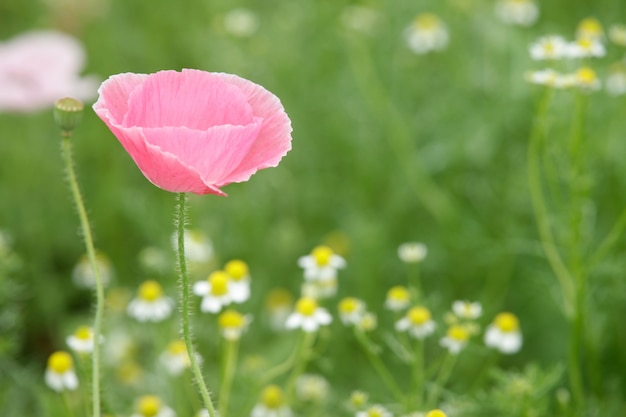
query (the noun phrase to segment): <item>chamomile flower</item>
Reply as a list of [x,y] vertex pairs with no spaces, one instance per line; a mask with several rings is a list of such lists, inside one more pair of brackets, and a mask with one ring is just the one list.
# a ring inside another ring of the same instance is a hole
[[584,39],[599,40],[604,37],[604,33],[603,28],[601,24],[597,19],[592,17],[584,18],[577,26],[576,35],[577,39]]
[[67,337],[66,342],[71,349],[76,352],[80,354],[88,354],[93,352],[94,344],[94,336],[93,331],[90,327],[86,326],[79,326],[73,334]]
[[298,263],[299,266],[304,269],[304,278],[307,280],[320,280],[322,281],[336,279],[338,269],[345,268],[346,262],[344,258],[334,253],[332,249],[327,246],[316,246],[309,255],[305,256],[299,258]]
[[626,25],[622,24],[612,25],[609,29],[609,39],[615,44],[619,46],[626,46]]
[[370,312],[365,312],[360,318],[358,322],[356,323],[356,327],[362,331],[367,332],[375,330],[377,326],[377,317],[374,313]]
[[[88,255],[84,254],[79,260],[73,269],[72,274],[72,279],[75,285],[80,288],[95,288],[96,282]],[[113,267],[108,257],[102,252],[96,250],[96,263],[103,286],[107,286],[113,277]]]
[[533,84],[541,85],[553,88],[565,88],[565,76],[552,69],[542,69],[544,70],[531,71],[527,72],[525,77],[527,81]]
[[402,286],[393,286],[387,293],[385,303],[385,307],[390,310],[395,311],[400,311],[408,307],[410,303],[410,292],[406,287]]
[[[205,233],[199,230],[185,230],[184,235],[184,241],[185,257],[188,261],[196,263],[208,263],[213,257],[213,249],[212,242]],[[178,251],[178,236],[176,232],[172,236],[171,240],[174,250]]]
[[75,372],[72,358],[69,353],[62,351],[56,351],[48,359],[47,366],[44,377],[46,384],[55,391],[60,392],[67,390],[75,390],[78,386],[78,379]]
[[251,320],[249,316],[244,315],[232,309],[228,309],[221,313],[218,319],[218,325],[223,337],[227,340],[232,340],[230,341],[238,340],[247,327]]
[[467,344],[470,337],[470,333],[465,326],[459,325],[453,325],[448,328],[446,335],[440,340],[440,346],[447,348],[450,354],[455,355],[459,353]]
[[535,60],[557,60],[566,56],[567,50],[567,43],[563,37],[554,35],[541,37],[539,40],[531,45],[529,50],[531,58]]
[[269,385],[262,391],[260,400],[254,407],[251,413],[250,417],[292,417],[293,414],[291,410],[288,406],[282,390],[277,385]]
[[589,67],[581,67],[573,74],[575,81],[575,85],[582,89],[589,91],[597,90],[601,87],[601,83],[595,71]]
[[469,320],[474,320],[480,317],[482,313],[482,308],[481,304],[477,302],[461,301],[455,301],[452,306],[452,309],[455,315],[459,318]]
[[511,313],[507,312],[504,312],[497,315],[492,323],[487,327],[484,338],[485,344],[489,347],[494,348],[505,354],[512,354],[517,352],[521,349],[522,343],[522,335],[517,317]]
[[167,319],[173,311],[174,303],[172,299],[164,295],[163,290],[160,284],[153,280],[149,280],[142,283],[139,288],[137,296],[127,305],[127,314],[141,322],[148,321],[157,322]]
[[442,410],[438,409],[433,409],[435,410],[431,410],[424,416],[427,417],[447,417],[447,416]]
[[417,242],[409,242],[401,244],[398,248],[398,256],[400,260],[406,263],[418,263],[422,261],[426,258],[427,254],[427,248],[425,244]]
[[177,376],[182,374],[184,370],[190,367],[190,360],[186,346],[184,341],[180,340],[175,340],[170,343],[165,351],[160,356],[160,360],[170,375]]
[[436,325],[432,318],[430,311],[426,307],[416,306],[407,311],[406,315],[395,324],[395,329],[400,332],[403,331],[407,331],[413,337],[417,339],[423,339],[434,332]]
[[336,277],[334,277],[329,279],[323,280],[306,281],[302,283],[301,290],[301,295],[317,299],[325,299],[334,297],[337,293],[338,287],[338,282]]
[[135,408],[135,413],[130,417],[175,417],[176,415],[173,409],[163,404],[162,400],[158,397],[154,395],[147,395],[139,398],[136,403]]
[[242,303],[248,300],[250,296],[250,276],[248,267],[246,263],[240,260],[231,260],[225,264],[224,270],[231,279],[229,284],[230,286],[230,293],[233,303]]
[[245,8],[235,8],[226,13],[223,21],[226,32],[232,36],[242,38],[249,37],[255,34],[259,27],[259,19],[256,13],[249,9]]
[[199,281],[194,284],[193,289],[195,294],[202,297],[201,308],[201,312],[216,313],[221,311],[223,307],[227,306],[232,302],[232,298],[230,288],[231,278],[226,272],[219,270],[210,274],[206,280]]
[[392,417],[392,413],[387,409],[381,405],[372,405],[372,406],[362,411],[357,412],[355,416],[358,417]]
[[302,374],[296,381],[295,390],[296,398],[301,401],[306,402],[321,403],[328,397],[330,386],[327,380],[320,375],[310,374]]
[[357,390],[354,390],[350,396],[349,403],[351,407],[357,410],[362,410],[367,404],[369,399],[369,395],[365,392]]
[[605,87],[607,92],[611,95],[616,96],[626,94],[626,65],[619,63],[611,66],[610,71],[606,79]]
[[439,17],[431,13],[423,13],[416,16],[411,25],[405,32],[405,38],[408,46],[415,54],[425,54],[432,51],[439,51],[445,49],[449,41],[449,35],[446,26]]
[[280,331],[285,329],[285,323],[292,310],[294,297],[290,291],[282,288],[275,288],[268,293],[265,300],[265,306],[269,316],[270,327],[275,331]]
[[320,326],[330,324],[332,320],[332,316],[323,308],[319,307],[317,302],[315,299],[308,297],[301,297],[296,304],[295,310],[288,318],[286,322],[286,327],[289,329],[299,328],[308,333],[317,331]]
[[344,27],[348,29],[368,35],[372,35],[381,20],[381,16],[379,12],[369,7],[361,5],[348,5],[343,11],[341,15],[341,21]]
[[340,301],[338,307],[339,315],[340,319],[344,325],[353,325],[358,323],[362,317],[365,312],[366,308],[365,303],[357,298],[351,297],[346,297]]
[[572,42],[567,45],[566,53],[567,57],[572,58],[604,57],[606,53],[604,46],[597,38],[580,38]]
[[513,25],[526,26],[530,26],[535,23],[539,15],[539,8],[535,2],[531,0],[501,0],[496,3],[496,8],[495,8],[497,16],[505,23]]

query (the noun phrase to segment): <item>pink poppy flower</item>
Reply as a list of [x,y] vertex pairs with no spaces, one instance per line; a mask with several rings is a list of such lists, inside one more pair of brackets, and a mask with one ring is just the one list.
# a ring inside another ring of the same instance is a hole
[[219,188],[231,183],[247,181],[257,170],[276,166],[284,155],[291,149],[291,123],[278,98],[260,86],[235,75],[184,69],[180,71],[162,71],[152,74],[125,73],[112,76],[101,85],[98,99],[93,108],[114,134],[145,176],[155,185],[167,191],[225,195]]
[[93,77],[81,78],[79,75],[85,63],[85,53],[81,44],[74,37],[55,31],[33,31],[18,36],[8,41],[0,43],[0,111],[12,111],[29,112],[52,106],[56,100],[62,97],[70,96],[85,100],[89,100],[95,97],[99,81]]

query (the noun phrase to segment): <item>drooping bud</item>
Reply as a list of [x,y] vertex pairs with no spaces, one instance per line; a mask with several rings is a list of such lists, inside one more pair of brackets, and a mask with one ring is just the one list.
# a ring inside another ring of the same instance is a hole
[[62,137],[70,137],[73,131],[79,124],[81,120],[84,107],[82,102],[77,99],[69,97],[58,99],[55,103],[53,112],[55,121],[62,131]]

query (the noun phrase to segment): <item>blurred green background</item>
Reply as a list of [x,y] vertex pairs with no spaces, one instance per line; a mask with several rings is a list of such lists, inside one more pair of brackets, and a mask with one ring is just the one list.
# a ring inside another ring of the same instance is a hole
[[[535,104],[542,90],[524,82],[525,71],[544,67],[528,57],[528,44],[544,34],[556,33],[572,39],[578,21],[592,15],[605,25],[626,22],[623,0],[541,2],[540,20],[531,28],[508,27],[494,16],[494,2],[482,0],[352,2],[320,0],[210,1],[0,0],[0,40],[31,29],[54,28],[68,32],[84,42],[88,59],[84,73],[104,78],[120,72],[148,73],[163,69],[194,68],[238,74],[266,87],[281,99],[293,123],[293,149],[275,169],[261,171],[248,182],[225,187],[228,197],[191,197],[190,225],[209,234],[220,263],[234,257],[248,261],[253,277],[252,301],[245,308],[254,314],[261,311],[267,290],[280,285],[298,293],[302,277],[296,261],[330,236],[345,242],[348,268],[340,274],[339,295],[357,295],[381,316],[385,290],[404,281],[406,273],[395,252],[399,243],[416,240],[428,244],[429,255],[421,268],[424,292],[439,320],[454,299],[479,300],[485,308],[484,325],[500,310],[512,311],[519,316],[525,339],[522,353],[501,360],[503,369],[520,369],[532,362],[546,369],[565,360],[567,327],[556,282],[539,245],[527,187],[526,150]],[[59,133],[48,110],[29,114],[0,114],[0,228],[13,237],[13,249],[22,265],[4,272],[0,286],[0,314],[5,351],[0,351],[0,400],[3,417],[37,409],[29,400],[44,397],[42,376],[48,354],[63,347],[66,335],[91,312],[91,293],[73,287],[69,275],[84,250],[62,165]],[[114,286],[133,289],[148,277],[138,264],[138,254],[146,245],[169,249],[175,198],[147,182],[111,133],[89,108],[74,136],[76,168],[99,249],[108,255],[116,271]],[[590,273],[589,341],[599,377],[588,386],[601,408],[619,410],[626,394],[626,296],[624,244],[622,239],[614,252]],[[626,101],[599,91],[588,96],[587,151],[594,201],[589,201],[588,244],[591,249],[606,235],[625,205]],[[426,10],[438,14],[450,31],[450,45],[440,53],[417,56],[406,47],[402,34],[415,15]],[[346,6],[363,4],[379,12],[381,18],[370,35],[348,30],[340,19]],[[235,37],[224,28],[223,17],[235,7],[246,7],[258,15],[259,27],[252,37]],[[562,92],[551,108],[551,126],[555,147],[568,135],[574,94]],[[338,365],[327,369],[339,393],[349,393],[362,371]],[[334,331],[325,356],[340,364],[355,348],[349,336]],[[243,342],[243,353],[263,352],[263,346],[274,346],[267,334],[253,327]],[[471,393],[471,374],[483,365],[479,359],[460,363],[458,391]],[[626,52],[613,44],[606,57],[591,63],[601,77]],[[176,292],[174,270],[161,280],[169,293]],[[371,374],[364,384],[376,387]],[[381,318],[381,325],[391,326],[391,321]],[[567,386],[565,377],[555,385]]]

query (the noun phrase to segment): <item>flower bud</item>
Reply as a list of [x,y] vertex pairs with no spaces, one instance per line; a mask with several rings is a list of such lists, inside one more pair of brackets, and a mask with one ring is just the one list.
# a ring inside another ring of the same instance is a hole
[[84,106],[82,102],[74,98],[67,97],[57,100],[55,103],[53,112],[55,121],[60,128],[61,128],[63,137],[69,137],[74,129],[77,127],[81,120]]

